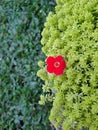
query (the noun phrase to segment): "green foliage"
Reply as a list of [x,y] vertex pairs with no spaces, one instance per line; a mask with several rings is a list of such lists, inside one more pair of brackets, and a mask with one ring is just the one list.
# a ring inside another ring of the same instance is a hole
[[51,104],[47,104],[44,106],[40,106],[38,103],[40,95],[42,92],[41,87],[43,82],[36,76],[36,72],[37,72],[39,68],[37,64],[38,60],[40,59],[44,59],[44,55],[41,51],[41,46],[40,41],[41,37],[41,33],[45,19],[45,18],[50,10],[53,10],[55,3],[53,0],[0,0],[0,130],[21,130],[19,129],[28,130],[48,130],[52,129],[49,122],[48,117],[51,106]]
[[40,68],[42,69],[38,71],[38,75],[45,80],[45,84],[43,87],[44,93],[42,100],[47,102],[47,95],[50,95],[53,101],[53,105],[50,116],[50,121],[57,127],[62,127],[63,130],[70,130],[71,128],[77,130],[81,130],[82,126],[86,127],[90,130],[98,130],[98,0],[57,0],[57,5],[55,8],[55,13],[50,12],[47,18],[44,29],[42,33],[42,39],[41,44],[42,42],[43,47],[42,49],[46,56],[53,56],[62,55],[67,62],[67,67],[65,70],[64,74],[60,76],[56,76],[47,72],[46,73],[45,65]]

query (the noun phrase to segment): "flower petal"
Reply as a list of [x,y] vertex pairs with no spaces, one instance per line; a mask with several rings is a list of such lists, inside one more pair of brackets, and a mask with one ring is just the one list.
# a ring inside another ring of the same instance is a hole
[[59,66],[63,69],[66,68],[66,63],[63,59],[60,63],[61,66]]
[[54,71],[54,66],[50,65],[48,65],[47,64],[46,69],[49,73],[53,73]]
[[58,68],[65,68],[66,67],[66,63],[61,55],[60,55],[55,58],[55,62],[60,62],[60,67]]
[[58,76],[63,74],[64,73],[64,69],[60,68],[55,68],[54,70],[54,74],[56,74]]
[[59,62],[63,60],[63,57],[60,55],[55,58],[55,62],[58,61],[59,61]]
[[53,64],[54,62],[54,57],[50,56],[46,59],[46,63],[49,64]]

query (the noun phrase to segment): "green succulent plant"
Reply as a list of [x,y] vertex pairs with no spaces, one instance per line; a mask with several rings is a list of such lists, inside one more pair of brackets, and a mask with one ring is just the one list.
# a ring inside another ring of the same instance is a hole
[[81,130],[83,126],[90,130],[98,130],[98,0],[56,0],[57,4],[55,8],[55,13],[50,12],[45,23],[45,26],[42,33],[42,38],[41,42],[43,46],[42,50],[46,56],[53,56],[62,55],[67,62],[67,67],[65,70],[64,74],[60,76],[56,76],[47,72],[45,68],[46,65],[42,66],[41,67],[37,74],[46,82],[43,86],[43,90],[44,94],[41,97],[40,103],[42,104],[48,101],[53,101],[53,107],[52,107],[49,119],[53,123],[56,128],[60,127],[64,130],[71,130],[69,129]]

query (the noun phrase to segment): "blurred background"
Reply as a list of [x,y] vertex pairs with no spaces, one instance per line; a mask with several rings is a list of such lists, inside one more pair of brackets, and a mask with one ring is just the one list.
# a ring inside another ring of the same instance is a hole
[[46,58],[45,57],[41,50],[41,46],[40,42],[41,38],[41,33],[44,27],[45,20],[47,16],[50,11],[54,11],[55,3],[56,5],[55,0],[0,0],[0,130],[54,130],[49,121],[48,118],[52,104],[50,103],[49,103],[44,106],[40,106],[38,103],[40,98],[40,94],[42,93],[42,85],[43,83],[40,78],[37,77],[36,72],[37,72],[39,68],[37,64],[39,60],[43,60]]

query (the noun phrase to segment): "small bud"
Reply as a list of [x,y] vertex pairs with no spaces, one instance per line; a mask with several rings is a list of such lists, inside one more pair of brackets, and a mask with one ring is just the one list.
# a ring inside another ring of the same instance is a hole
[[44,62],[43,61],[39,61],[38,64],[39,67],[43,67],[44,66]]
[[46,101],[44,96],[42,95],[41,94],[39,104],[41,105],[45,105],[45,103]]

